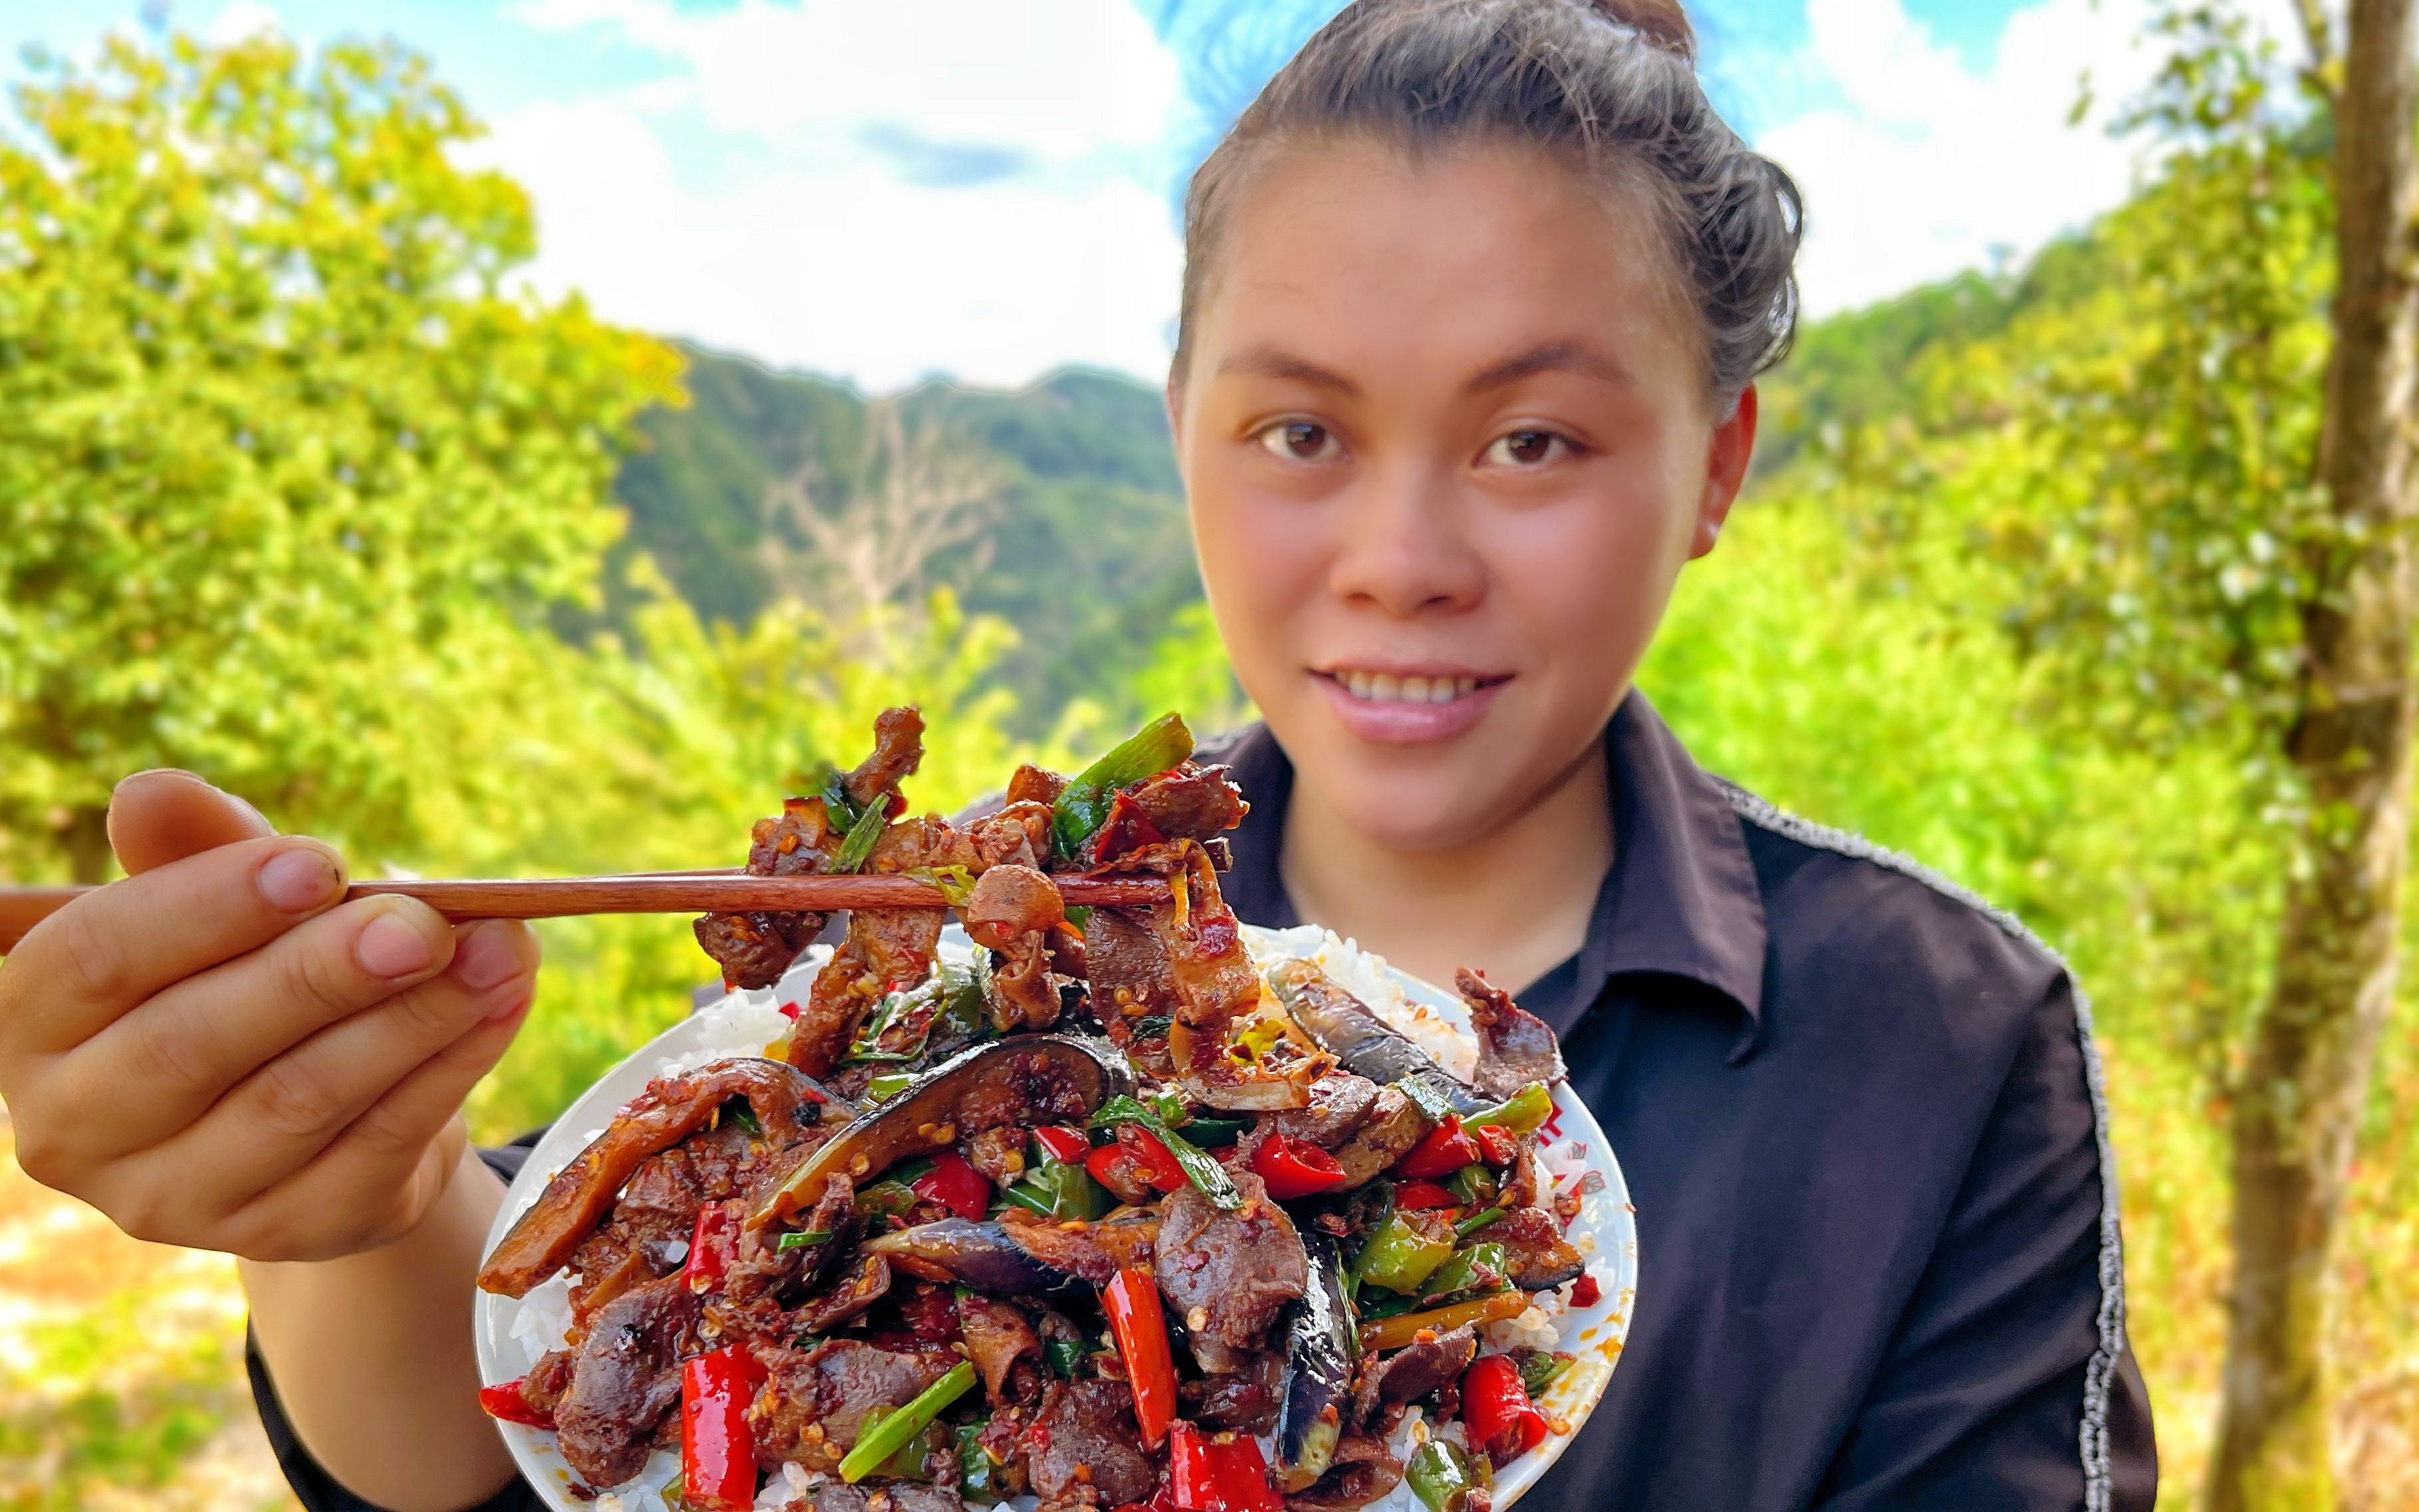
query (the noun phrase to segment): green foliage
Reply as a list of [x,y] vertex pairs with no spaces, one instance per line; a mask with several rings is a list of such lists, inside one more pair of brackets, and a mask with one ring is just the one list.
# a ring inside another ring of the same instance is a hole
[[157,55],[117,39],[90,75],[58,65],[17,98],[30,138],[0,143],[0,824],[20,837],[51,835],[50,863],[98,875],[98,818],[114,775],[158,764],[189,764],[301,820],[381,847],[420,843],[430,834],[416,796],[449,754],[361,741],[363,729],[404,731],[428,704],[495,700],[504,689],[478,682],[475,649],[550,602],[581,596],[615,522],[598,496],[630,417],[647,401],[670,397],[673,356],[657,343],[597,326],[577,301],[550,306],[501,293],[501,281],[533,247],[525,197],[501,176],[457,170],[447,150],[473,134],[458,102],[407,54],[333,47],[306,66],[285,44],[265,39],[214,51],[179,39]]
[[[1001,616],[1020,632],[987,681],[1018,694],[1017,728],[1039,734],[1071,703],[1145,664],[1173,613],[1200,596],[1161,396],[1121,376],[1066,370],[1014,393],[930,383],[897,398],[898,416],[908,443],[979,470],[988,528],[934,553],[918,586],[952,586],[972,612]],[[650,410],[639,422],[650,444],[624,462],[615,490],[631,514],[630,538],[616,551],[651,554],[684,597],[706,618],[746,625],[784,592],[778,559],[806,550],[774,505],[793,485],[825,517],[880,487],[887,463],[869,425],[869,400],[849,386],[687,347],[689,406]]]

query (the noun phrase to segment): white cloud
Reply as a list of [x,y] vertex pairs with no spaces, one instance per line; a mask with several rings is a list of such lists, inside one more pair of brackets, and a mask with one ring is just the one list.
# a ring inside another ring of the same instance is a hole
[[[2110,139],[2110,115],[2141,89],[2163,61],[2154,42],[2142,39],[2149,7],[2141,0],[2046,0],[2011,15],[1988,69],[1970,69],[1906,14],[1901,0],[1809,0],[1812,63],[1846,98],[1845,107],[1809,113],[1765,132],[1756,145],[1795,176],[1808,201],[1808,237],[1800,266],[1810,314],[1860,305],[1989,261],[1999,248],[2021,255],[2126,198],[2141,164],[2140,146]],[[2094,105],[2084,120],[2068,124],[2088,75]]]
[[[663,56],[674,73],[624,96],[532,105],[503,117],[480,153],[531,188],[541,223],[540,286],[582,289],[607,317],[887,388],[940,371],[985,383],[1022,383],[1060,363],[1084,363],[1153,376],[1163,371],[1181,256],[1154,161],[1178,96],[1174,62],[1124,0],[808,0],[793,8],[751,0],[717,13],[683,13],[657,0],[534,0],[520,18],[547,28],[602,25]],[[694,126],[748,164],[717,188]]]
[[249,39],[264,32],[273,34],[282,33],[280,18],[272,8],[256,0],[234,0],[216,14],[204,34],[208,41],[219,45],[227,45]]

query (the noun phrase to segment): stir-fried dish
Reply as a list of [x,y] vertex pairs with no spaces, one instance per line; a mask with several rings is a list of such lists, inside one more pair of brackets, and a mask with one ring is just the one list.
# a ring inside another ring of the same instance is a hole
[[[755,825],[747,869],[759,874],[887,872],[936,882],[977,946],[972,970],[936,960],[945,908],[861,910],[762,1057],[729,1058],[655,1080],[548,1184],[487,1258],[479,1286],[513,1297],[571,1272],[568,1343],[482,1398],[495,1417],[548,1427],[589,1493],[630,1481],[660,1444],[681,1449],[675,1505],[737,1512],[769,1483],[819,1512],[942,1512],[1031,1494],[1044,1511],[1347,1512],[1409,1483],[1436,1512],[1487,1512],[1490,1474],[1565,1427],[1534,1404],[1572,1357],[1526,1346],[1489,1353],[1483,1335],[1549,1291],[1586,1305],[1596,1288],[1566,1234],[1584,1183],[1554,1184],[1536,1149],[1563,1066],[1551,1031],[1471,971],[1456,980],[1478,1035],[1476,1074],[1457,1079],[1309,962],[1256,969],[1217,881],[1244,803],[1223,768],[1194,764],[1191,733],[1170,715],[1071,779],[1024,766],[995,813],[966,825],[904,816],[898,785],[921,757],[917,712],[882,714],[871,756]],[[776,983],[828,921],[816,915],[754,913],[701,918],[697,936],[736,987]],[[1164,904],[1069,909],[1057,881],[1140,873],[1169,882]],[[1398,1434],[1415,1409],[1429,1431]]]

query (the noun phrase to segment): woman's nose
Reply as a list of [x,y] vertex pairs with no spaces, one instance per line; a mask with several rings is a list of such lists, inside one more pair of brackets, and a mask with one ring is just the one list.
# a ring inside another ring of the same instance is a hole
[[1371,474],[1343,500],[1338,544],[1330,576],[1330,588],[1340,599],[1369,605],[1395,617],[1470,609],[1486,596],[1487,566],[1468,534],[1468,511],[1453,478],[1434,470],[1403,468]]

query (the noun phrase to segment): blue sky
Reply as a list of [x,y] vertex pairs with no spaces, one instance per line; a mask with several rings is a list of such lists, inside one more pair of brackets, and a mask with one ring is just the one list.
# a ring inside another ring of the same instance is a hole
[[[1338,0],[0,0],[0,42],[86,56],[103,29],[160,23],[223,38],[270,26],[302,41],[390,35],[425,53],[494,131],[476,153],[530,186],[543,242],[532,280],[549,292],[580,287],[609,318],[886,388],[936,373],[1012,385],[1069,361],[1153,376],[1163,370],[1179,259],[1171,204],[1210,131]],[[2031,247],[2121,197],[2139,164],[2099,119],[2065,124],[2088,70],[2103,99],[2119,97],[2154,61],[2134,43],[2148,0],[1694,0],[1710,90],[1733,125],[1799,177],[1810,205],[1803,273],[1810,309],[1841,309]]]

